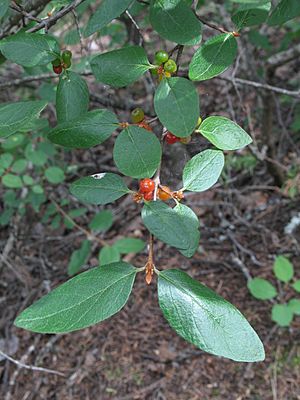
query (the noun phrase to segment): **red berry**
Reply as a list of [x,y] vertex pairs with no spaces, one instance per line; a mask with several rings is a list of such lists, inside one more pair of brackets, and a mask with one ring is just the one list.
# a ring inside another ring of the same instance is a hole
[[140,192],[144,194],[146,193],[153,192],[155,189],[155,184],[153,180],[148,178],[144,178],[146,179],[141,180],[139,184],[139,188]]
[[170,132],[168,131],[164,138],[165,138],[166,143],[170,144],[170,145],[175,143],[179,141],[180,139],[174,135]]
[[146,193],[144,195],[144,200],[149,201],[153,200],[154,195],[154,191]]
[[62,73],[62,66],[60,65],[58,66],[53,66],[53,69],[54,73],[58,74],[58,75]]

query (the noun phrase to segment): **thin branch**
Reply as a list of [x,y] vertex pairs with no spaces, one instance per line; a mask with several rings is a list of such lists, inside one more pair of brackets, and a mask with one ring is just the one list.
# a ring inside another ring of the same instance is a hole
[[0,355],[9,361],[13,363],[19,367],[19,368],[23,368],[28,369],[34,371],[44,372],[46,373],[53,374],[65,377],[66,375],[63,373],[55,370],[39,367],[31,365],[25,364],[22,362],[14,359],[0,350]]
[[201,17],[194,11],[194,13],[197,19],[205,25],[211,28],[212,29],[219,31],[219,32],[229,34],[229,33],[234,34],[232,35],[236,37],[240,36],[240,34],[234,31],[230,32],[225,29],[222,27],[215,24],[216,23],[209,22],[205,20]]
[[69,221],[81,232],[86,235],[87,239],[89,240],[98,242],[101,246],[107,246],[108,244],[107,242],[100,238],[99,238],[96,236],[91,232],[82,227],[78,224],[61,208],[56,201],[50,198],[50,200],[55,206],[60,214]]
[[300,57],[300,44],[298,44],[293,47],[289,48],[288,50],[282,51],[273,55],[268,58],[266,63],[268,64],[270,68],[276,68],[291,61],[296,58]]
[[16,3],[14,0],[10,6],[11,9],[19,13],[23,16],[30,20],[40,23],[42,21],[41,19],[34,16],[30,13],[25,10],[21,5],[16,4]]
[[81,55],[83,55],[84,47],[83,41],[83,37],[81,32],[79,22],[78,15],[75,8],[70,12],[72,12],[76,26],[77,31],[79,36],[80,42],[81,51]]
[[36,32],[42,29],[44,29],[48,30],[51,26],[55,25],[58,21],[59,20],[69,13],[73,11],[76,7],[83,3],[83,2],[87,0],[74,0],[72,3],[62,9],[52,16],[45,19],[26,32],[31,33]]
[[296,91],[292,91],[287,89],[276,87],[271,85],[253,81],[251,81],[239,78],[235,78],[233,79],[229,77],[217,77],[214,79],[224,80],[229,82],[233,84],[252,86],[253,87],[258,88],[276,93],[281,94],[300,99],[300,90]]
[[138,24],[128,10],[126,10],[126,14],[136,29],[138,33],[140,38],[139,43],[140,46],[143,46],[144,40],[144,38],[140,28]]
[[[1,82],[0,83],[0,89],[3,88],[7,88],[15,86],[20,86],[27,83],[48,79],[57,79],[60,77],[59,76],[50,72],[51,73],[46,73],[34,76],[30,76],[22,78],[18,78],[11,81]],[[92,75],[92,72],[88,71],[83,72],[79,74],[83,76],[88,76]]]
[[[18,13],[15,13],[4,22],[0,28],[0,39],[2,39],[7,36],[9,36],[11,32],[14,27],[18,27],[24,16],[22,13],[16,12]],[[35,0],[34,2],[32,1],[27,1],[23,6],[23,10],[30,14],[32,16],[38,16],[40,12],[42,12],[47,4],[50,3],[50,0]]]

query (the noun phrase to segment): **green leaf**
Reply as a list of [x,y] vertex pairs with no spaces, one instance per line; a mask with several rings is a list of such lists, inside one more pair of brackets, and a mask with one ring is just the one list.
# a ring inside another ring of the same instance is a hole
[[183,0],[177,1],[152,0],[150,7],[150,21],[154,30],[156,30],[161,37],[179,44],[186,45],[194,45],[200,42],[202,37],[202,25],[201,23],[194,14],[190,7]]
[[87,25],[85,32],[85,36],[89,36],[96,32],[100,30],[108,24],[114,19],[120,16],[128,7],[133,0],[103,0],[100,5],[92,15]]
[[253,297],[254,297],[261,300],[268,300],[273,298],[277,295],[277,291],[275,287],[268,281],[264,279],[260,278],[253,278],[248,282],[247,286],[249,290]]
[[288,303],[288,306],[295,315],[300,315],[300,299],[290,299]]
[[87,84],[85,80],[79,75],[73,72],[69,71],[67,73],[60,76],[59,83],[57,88],[56,97],[56,105],[57,117],[58,123],[62,123],[73,119],[77,119],[88,111],[89,103],[89,92]]
[[272,307],[272,320],[282,327],[288,327],[291,323],[293,319],[293,312],[289,306],[287,305],[281,304],[277,304]]
[[25,174],[22,178],[25,185],[30,186],[32,186],[34,183],[34,179],[29,175]]
[[237,43],[235,37],[230,33],[226,34],[220,34],[206,41],[196,52],[193,57],[189,66],[189,77],[191,80],[198,81],[207,80],[219,75],[229,68],[229,66],[233,63],[237,53]]
[[54,167],[48,167],[45,171],[45,176],[48,181],[53,184],[58,184],[64,181],[65,180],[65,176],[64,172],[61,168],[53,166]]
[[124,238],[117,240],[114,244],[114,248],[115,248],[122,254],[137,253],[141,251],[145,248],[145,243],[143,240],[135,238]]
[[43,194],[44,192],[44,190],[42,186],[38,184],[37,184],[33,186],[32,185],[32,189],[33,193],[38,194]]
[[216,116],[212,116],[205,119],[200,126],[199,130],[202,135],[208,140],[216,147],[222,150],[235,150],[240,149],[246,146],[252,142],[251,137],[238,125],[232,121],[227,118],[223,117]]
[[47,64],[55,59],[60,51],[58,44],[55,38],[46,34],[32,33],[27,33],[23,31],[1,40],[0,45],[0,50],[5,57],[9,60],[25,67],[35,67],[35,66]]
[[117,248],[116,248],[113,246],[104,246],[100,251],[99,255],[99,259],[100,265],[104,265],[109,264],[114,262],[118,262],[120,259],[120,253]]
[[101,54],[93,58],[91,62],[91,69],[97,80],[103,83],[117,87],[124,87],[134,82],[148,70],[151,66],[147,58],[144,48],[137,46],[129,46],[120,49]]
[[[11,150],[21,145],[24,141],[25,137],[24,135],[20,133],[16,133],[11,135],[5,139],[2,144],[2,148],[5,150]],[[0,138],[1,136],[1,126],[0,128]],[[1,114],[1,106],[0,108],[0,116]]]
[[186,340],[203,350],[209,353],[231,359],[235,361],[246,362],[262,361],[265,357],[263,345],[256,333],[242,314],[231,304],[207,287],[193,279],[185,273],[179,270],[167,270],[159,272],[158,287],[158,292],[159,304],[165,317],[173,329]]
[[114,113],[108,110],[102,109],[91,111],[76,119],[57,125],[48,135],[49,140],[64,147],[73,148],[88,148],[100,144],[109,138],[114,130],[116,130],[118,126],[118,121]]
[[208,149],[201,152],[196,155],[190,160],[186,164],[183,171],[183,183],[184,189],[197,192],[201,192],[206,190],[213,186],[217,181],[221,174],[222,170],[224,166],[224,156],[222,152],[218,150],[212,150]]
[[275,259],[273,270],[276,277],[278,279],[283,282],[288,282],[293,278],[294,274],[294,269],[292,264],[286,257],[282,256],[277,256]]
[[7,137],[15,133],[19,130],[25,125],[29,123],[38,117],[40,113],[46,106],[48,102],[42,101],[25,101],[23,102],[7,103],[0,106],[0,137],[2,138]]
[[232,20],[238,31],[242,28],[262,24],[267,18],[269,12],[271,8],[271,3],[269,0],[265,0],[260,3],[252,3],[241,5],[237,10],[232,17]]
[[46,153],[41,150],[36,150],[33,148],[31,143],[30,143],[26,146],[25,151],[25,157],[26,157],[28,161],[32,162],[34,165],[39,166],[43,166],[47,161],[48,157]]
[[20,173],[24,172],[24,171],[27,167],[28,161],[25,159],[19,159],[14,162],[11,168],[11,171],[15,173]]
[[0,20],[4,15],[5,17],[6,12],[8,11],[10,0],[2,0],[0,6]]
[[76,274],[81,268],[86,263],[90,253],[91,246],[91,242],[88,240],[84,240],[82,243],[80,248],[72,253],[70,261],[67,268],[68,270],[68,275],[70,276]]
[[292,285],[292,286],[294,289],[296,291],[300,293],[300,280],[295,281]]
[[286,22],[300,15],[300,4],[299,0],[281,0],[273,10],[268,20],[268,24],[271,26],[277,25],[281,25]]
[[4,169],[6,169],[10,167],[14,159],[13,155],[10,153],[4,153],[0,155],[0,167]]
[[178,212],[171,208],[161,201],[153,201],[145,203],[145,204],[142,210],[142,219],[147,229],[157,238],[167,244],[182,250],[187,250],[191,247],[189,231],[184,223],[183,225],[182,216]]
[[23,186],[23,184],[21,178],[18,176],[8,173],[2,177],[2,184],[6,187],[16,189],[22,188]]
[[105,231],[109,230],[113,223],[113,215],[111,211],[107,210],[103,210],[101,211],[95,215],[89,224],[89,228],[92,230],[97,231],[101,231],[105,232]]
[[197,91],[192,82],[184,78],[174,77],[173,78],[163,79],[155,92],[154,103],[155,111],[161,122],[170,132],[179,137],[185,137],[191,134],[196,127],[199,115],[199,99]]
[[199,221],[197,215],[193,211],[193,210],[185,205],[181,204],[177,204],[173,211],[180,215],[182,219],[182,223],[183,223],[189,236],[188,239],[189,244],[189,248],[184,250],[178,250],[186,257],[192,257],[198,249],[199,245],[200,236],[199,227]]
[[144,129],[136,126],[130,126],[123,130],[118,136],[115,142],[113,153],[114,162],[122,174],[135,178],[140,178],[151,177],[155,172],[160,164],[162,152],[161,146],[159,141],[155,135]]
[[128,299],[132,289],[136,274],[138,270],[129,264],[122,262],[118,262],[101,267],[93,268],[74,277],[45,296],[21,313],[14,322],[17,327],[23,328],[34,332],[45,333],[64,333],[73,331],[93,325],[108,318],[121,310],[126,303]]
[[81,201],[84,202],[98,205],[102,204],[103,205],[114,201],[126,194],[131,192],[124,183],[122,178],[118,175],[111,173],[100,173],[87,177],[81,178],[73,183],[70,188],[71,193],[77,198]]

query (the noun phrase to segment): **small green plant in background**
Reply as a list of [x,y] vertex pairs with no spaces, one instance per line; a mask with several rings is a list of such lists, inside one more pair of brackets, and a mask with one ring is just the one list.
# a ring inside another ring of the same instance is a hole
[[300,280],[295,280],[294,275],[294,270],[293,265],[287,257],[281,255],[276,257],[273,267],[273,271],[274,275],[277,280],[277,285],[278,289],[269,281],[259,277],[252,279],[248,282],[248,288],[253,297],[260,300],[271,300],[273,303],[271,315],[272,320],[282,327],[286,327],[290,326],[295,316],[300,316],[300,297],[293,297],[286,301],[285,299],[291,288],[296,292],[300,294]]

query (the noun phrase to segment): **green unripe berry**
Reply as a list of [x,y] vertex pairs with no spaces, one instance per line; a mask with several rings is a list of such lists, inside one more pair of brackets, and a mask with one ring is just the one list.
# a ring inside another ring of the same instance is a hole
[[137,123],[142,122],[145,116],[143,109],[139,108],[135,108],[131,113],[131,118],[133,123]]
[[62,57],[63,63],[68,64],[70,61],[72,57],[72,52],[68,50],[66,50],[62,52]]
[[159,65],[160,65],[166,62],[169,58],[169,56],[167,52],[162,50],[161,50],[157,52],[156,51],[155,58],[155,63]]
[[171,73],[175,73],[177,70],[177,65],[175,61],[171,59],[169,59],[164,65],[164,70],[167,72]]
[[52,61],[52,65],[55,67],[57,67],[61,65],[61,59],[60,58],[56,58],[56,59]]
[[150,70],[152,75],[157,76],[158,75],[158,71],[156,67],[155,69],[152,69]]

